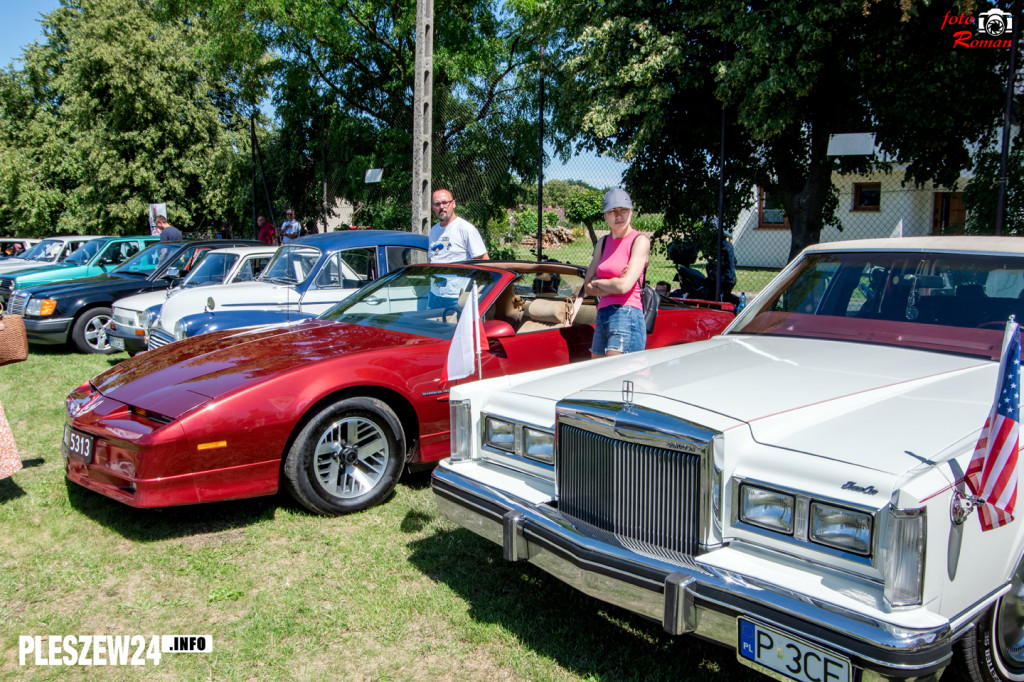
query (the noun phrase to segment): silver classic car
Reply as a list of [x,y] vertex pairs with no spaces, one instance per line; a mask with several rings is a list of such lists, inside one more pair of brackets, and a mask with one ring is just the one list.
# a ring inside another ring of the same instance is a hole
[[732,648],[741,662],[774,678],[824,682],[897,679],[1024,680],[1024,524],[1020,520],[983,532],[964,476],[993,403],[1004,334],[1009,317],[1024,319],[1024,239],[946,237],[830,243],[809,248],[774,280],[721,335],[706,341],[461,385],[451,391],[452,454],[435,471],[431,482],[440,508],[450,519],[501,546],[505,560],[530,562],[588,594],[659,622],[670,634],[693,634]]

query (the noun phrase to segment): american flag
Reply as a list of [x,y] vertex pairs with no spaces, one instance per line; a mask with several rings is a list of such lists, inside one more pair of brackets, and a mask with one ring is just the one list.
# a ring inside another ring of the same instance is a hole
[[995,401],[983,428],[966,474],[967,485],[979,501],[979,518],[984,532],[1008,524],[1013,520],[1017,489],[1017,466],[1019,439],[1020,368],[1021,348],[1019,325],[1011,320],[1007,325],[1003,343]]

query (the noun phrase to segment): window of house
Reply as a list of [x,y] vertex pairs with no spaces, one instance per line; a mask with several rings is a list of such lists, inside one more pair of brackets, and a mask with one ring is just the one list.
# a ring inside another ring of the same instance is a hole
[[876,182],[874,183],[854,183],[853,188],[853,200],[852,211],[880,211],[880,206],[881,190],[880,183]]
[[758,228],[780,228],[789,229],[789,224],[780,197],[775,192],[766,192],[763,188],[758,188]]

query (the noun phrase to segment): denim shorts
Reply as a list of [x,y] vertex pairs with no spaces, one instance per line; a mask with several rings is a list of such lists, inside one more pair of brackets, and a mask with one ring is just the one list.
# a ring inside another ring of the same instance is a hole
[[598,355],[603,355],[610,350],[625,353],[645,350],[647,334],[643,312],[636,307],[623,305],[613,305],[598,309],[591,352]]

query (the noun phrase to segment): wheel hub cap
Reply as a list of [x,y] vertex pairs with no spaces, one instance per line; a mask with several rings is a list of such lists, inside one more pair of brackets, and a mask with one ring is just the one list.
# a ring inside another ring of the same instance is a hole
[[387,438],[381,428],[371,420],[361,417],[346,417],[333,422],[323,429],[317,442],[314,454],[314,467],[316,480],[329,494],[343,498],[355,498],[370,492],[384,477],[391,454]]

